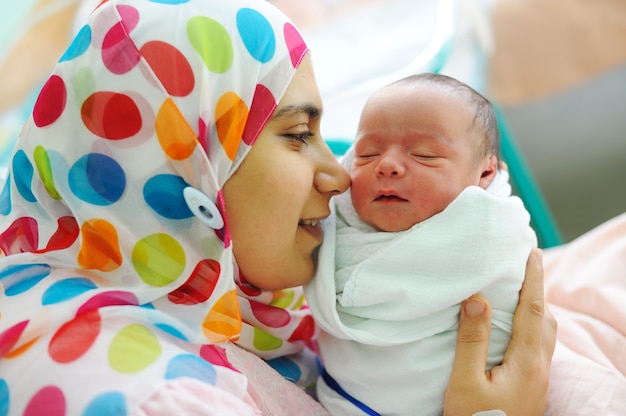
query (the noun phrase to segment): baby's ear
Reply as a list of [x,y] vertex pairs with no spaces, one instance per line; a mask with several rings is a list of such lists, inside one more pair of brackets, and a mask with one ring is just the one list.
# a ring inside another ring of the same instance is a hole
[[481,175],[479,181],[479,186],[484,189],[488,187],[494,179],[497,173],[498,167],[498,161],[495,155],[491,154],[488,159],[483,162],[482,167]]

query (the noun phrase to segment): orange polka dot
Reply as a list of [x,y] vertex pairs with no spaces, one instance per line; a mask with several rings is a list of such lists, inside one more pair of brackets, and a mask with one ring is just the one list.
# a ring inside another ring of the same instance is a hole
[[237,94],[230,92],[223,95],[220,98],[216,106],[215,122],[218,137],[226,153],[230,160],[234,160],[242,138],[249,112],[246,105]]
[[86,222],[81,226],[82,242],[81,248],[77,259],[80,266],[89,269],[95,269],[107,272],[117,269],[122,263],[122,258],[119,246],[117,233],[115,227],[105,220],[99,219],[93,219]]
[[196,135],[185,119],[172,99],[167,98],[157,113],[155,124],[155,130],[160,144],[166,154],[171,158],[175,160],[183,160],[189,157],[193,152],[198,142]]
[[238,335],[241,331],[242,326],[239,305],[235,289],[225,293],[217,302],[205,318],[203,324],[203,331],[206,337],[212,342],[216,343],[226,341]]
[[4,357],[5,358],[9,359],[11,358],[15,358],[23,354],[29,350],[39,339],[39,337],[38,337],[13,350]]

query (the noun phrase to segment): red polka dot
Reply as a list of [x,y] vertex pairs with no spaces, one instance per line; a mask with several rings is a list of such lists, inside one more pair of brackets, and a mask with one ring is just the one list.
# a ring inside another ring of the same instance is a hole
[[76,240],[79,234],[79,228],[75,218],[73,217],[67,216],[57,219],[58,227],[54,234],[51,237],[45,249],[36,251],[39,252],[47,252],[66,248],[72,245]]
[[15,220],[0,236],[0,248],[5,255],[16,254],[24,252],[31,252],[37,249],[38,243],[38,229],[37,222],[34,218],[28,217],[22,217]]
[[291,320],[289,312],[283,309],[252,301],[251,299],[250,304],[253,314],[260,322],[269,327],[278,328],[286,326]]
[[315,324],[311,315],[306,315],[302,320],[296,329],[292,334],[289,339],[290,342],[300,340],[309,340],[314,336],[315,332]]
[[140,52],[169,94],[173,96],[186,96],[192,92],[194,85],[194,75],[191,66],[183,54],[175,47],[165,42],[159,41],[150,41],[140,48]]
[[274,97],[270,90],[266,87],[264,85],[258,84],[252,101],[251,106],[242,137],[244,143],[251,146],[256,140],[261,131],[273,113],[273,112],[277,105]]
[[205,302],[211,295],[219,279],[220,273],[220,265],[216,260],[206,259],[199,262],[196,266],[188,280],[179,288],[168,294],[168,298],[171,302],[176,304],[193,305]]
[[23,321],[19,323],[14,325],[6,330],[0,334],[0,358],[5,357],[12,349],[19,339],[22,333],[28,324],[29,321]]
[[64,416],[66,413],[66,401],[62,391],[57,386],[46,386],[38,391],[30,400],[22,416],[38,416],[42,415],[51,416]]
[[307,47],[303,39],[297,29],[290,23],[286,23],[284,27],[284,34],[286,42],[290,55],[293,67],[296,68],[298,67],[308,48]]
[[81,314],[74,319],[61,326],[51,339],[48,349],[50,357],[55,361],[61,363],[69,363],[81,357],[94,343],[101,329],[101,318],[98,311],[92,311],[87,313]]
[[77,312],[77,315],[84,314],[98,309],[107,306],[130,305],[139,305],[139,302],[136,296],[132,293],[124,291],[109,291],[94,296],[84,303]]
[[247,281],[244,276],[240,273],[239,274],[239,279],[237,280],[236,281],[239,289],[246,295],[252,297],[258,296],[262,294],[263,292],[259,289],[254,287],[247,283]]
[[45,83],[37,99],[33,109],[33,120],[36,126],[43,127],[54,123],[61,115],[65,107],[67,94],[65,84],[62,78],[56,75],[52,75]]
[[128,138],[133,136],[139,132],[142,126],[142,120],[140,112],[134,101],[127,95],[111,92],[103,91],[94,93],[86,99],[81,108],[81,114],[83,122],[88,129],[97,136],[107,139],[114,140],[119,140]]

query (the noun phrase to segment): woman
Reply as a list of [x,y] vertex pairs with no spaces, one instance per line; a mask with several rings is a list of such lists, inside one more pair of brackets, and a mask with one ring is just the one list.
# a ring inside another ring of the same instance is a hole
[[[321,105],[307,48],[293,25],[267,2],[251,0],[130,0],[104,2],[80,31],[43,88],[13,156],[10,181],[2,194],[0,247],[6,256],[0,262],[0,281],[4,290],[0,305],[0,414],[324,414],[324,409],[265,363],[273,364],[286,377],[305,385],[316,377],[308,349],[314,346],[314,326],[298,286],[310,281],[315,267],[315,252],[322,239],[318,221],[329,215],[329,199],[349,187],[348,175],[334,159],[319,133]],[[492,408],[535,414],[543,413],[554,333],[530,305],[542,304],[541,271],[533,257],[516,327],[517,341],[511,344],[509,363],[483,376],[489,324],[489,307],[479,298],[466,303],[462,319],[456,367],[447,395],[446,413],[465,414]],[[542,344],[541,328],[549,332]]]

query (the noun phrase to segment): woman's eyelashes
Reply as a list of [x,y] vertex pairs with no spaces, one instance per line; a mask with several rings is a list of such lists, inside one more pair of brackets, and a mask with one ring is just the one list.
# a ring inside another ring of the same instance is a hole
[[284,137],[304,144],[308,144],[308,139],[315,135],[312,132],[308,131],[307,132],[301,133],[293,133],[285,134]]

